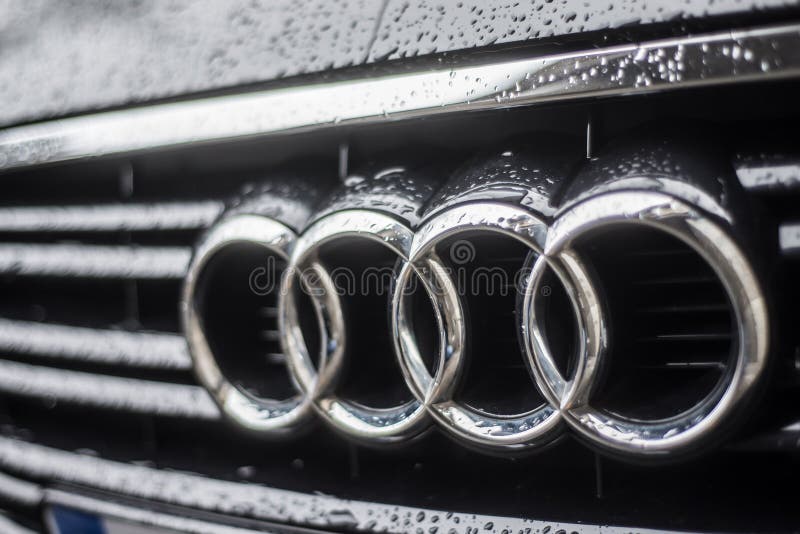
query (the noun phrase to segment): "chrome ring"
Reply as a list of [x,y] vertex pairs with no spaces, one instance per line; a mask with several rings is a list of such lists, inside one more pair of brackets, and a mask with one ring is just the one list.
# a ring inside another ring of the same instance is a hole
[[[587,439],[603,447],[623,452],[645,454],[667,454],[685,448],[718,427],[759,378],[765,367],[768,343],[768,327],[766,306],[757,278],[741,250],[722,228],[685,203],[663,193],[626,191],[606,194],[591,198],[576,205],[560,216],[549,232],[544,252],[534,269],[525,293],[524,320],[530,333],[526,339],[526,352],[539,388],[562,413],[566,422]],[[665,232],[681,240],[693,249],[714,269],[731,301],[738,326],[739,338],[733,371],[723,387],[719,387],[690,411],[668,420],[651,422],[627,420],[590,406],[590,392],[605,351],[605,329],[599,301],[591,293],[591,281],[578,251],[572,246],[578,238],[596,229],[617,224],[645,225]],[[579,360],[573,378],[562,377],[555,367],[542,331],[533,311],[534,301],[545,264],[552,264],[566,272],[580,297],[579,303],[587,319],[585,338],[590,346],[586,357]]]
[[198,379],[211,394],[224,413],[244,427],[257,431],[278,435],[291,434],[307,421],[312,412],[309,400],[302,393],[285,400],[257,398],[239,389],[224,376],[208,344],[201,317],[196,305],[195,293],[199,276],[210,259],[223,248],[234,243],[248,243],[260,246],[288,261],[290,249],[296,239],[296,234],[288,227],[272,219],[255,215],[237,215],[218,223],[202,240],[197,247],[184,282],[181,304],[181,316],[184,330]]
[[[547,231],[546,224],[526,210],[508,205],[495,203],[476,203],[457,206],[440,213],[421,227],[415,236],[408,263],[401,269],[393,301],[394,338],[404,375],[416,397],[444,429],[480,448],[498,451],[521,450],[540,445],[555,438],[560,432],[560,413],[547,403],[528,412],[512,416],[488,414],[453,399],[464,364],[465,327],[463,306],[449,273],[436,252],[435,247],[443,239],[467,231],[492,232],[512,237],[527,245],[535,253],[540,253]],[[440,333],[438,357],[434,374],[429,372],[418,347],[408,311],[408,296],[405,291],[413,272],[422,279],[427,293],[433,302]]]
[[[298,240],[290,260],[291,275],[283,278],[279,311],[283,347],[287,357],[290,371],[298,386],[325,420],[335,428],[351,437],[375,443],[407,440],[421,432],[427,424],[427,415],[421,404],[416,399],[388,409],[371,408],[342,398],[335,391],[342,371],[347,345],[344,319],[337,291],[326,268],[315,258],[320,246],[339,239],[356,237],[379,243],[391,250],[403,261],[407,259],[413,236],[410,229],[392,217],[376,212],[364,210],[346,210],[324,217],[308,228]],[[308,285],[320,331],[320,347],[319,364],[315,366],[304,338],[297,311],[296,286],[298,282]]]
[[[333,427],[351,437],[371,443],[404,442],[422,433],[431,419],[461,441],[490,452],[523,451],[553,441],[566,426],[601,448],[631,455],[664,455],[683,451],[718,429],[763,375],[767,357],[769,334],[766,302],[754,271],[724,225],[669,193],[649,191],[613,191],[583,200],[561,212],[551,227],[524,208],[493,202],[465,203],[438,213],[415,232],[391,216],[360,209],[341,211],[321,218],[298,237],[285,225],[262,216],[240,215],[224,219],[203,238],[195,253],[183,288],[182,321],[198,377],[225,413],[245,427],[276,435],[293,433],[316,411]],[[684,242],[712,267],[730,301],[738,333],[738,343],[725,376],[705,398],[688,411],[668,419],[643,421],[616,415],[592,405],[592,396],[603,362],[610,358],[605,311],[591,265],[586,264],[575,241],[598,229],[619,224],[644,226],[662,231]],[[460,233],[475,231],[508,236],[524,244],[530,252],[524,266],[530,269],[518,307],[524,359],[545,402],[529,412],[510,415],[487,413],[458,400],[456,393],[466,362],[465,308],[447,264],[437,254],[437,244]],[[280,340],[297,394],[286,400],[256,398],[227,381],[211,352],[195,298],[199,276],[208,261],[225,246],[239,242],[257,244],[289,262],[279,293]],[[318,252],[322,245],[353,237],[381,244],[398,257],[391,303],[392,333],[395,353],[413,399],[388,409],[367,407],[336,394],[347,356],[346,321],[338,291]],[[574,370],[564,377],[549,346],[542,318],[537,318],[536,299],[547,271],[554,273],[563,285],[572,308],[579,339]],[[432,304],[440,341],[433,370],[429,370],[416,338],[407,286],[418,276]],[[309,354],[298,313],[297,290],[308,287],[321,341],[318,362]]]

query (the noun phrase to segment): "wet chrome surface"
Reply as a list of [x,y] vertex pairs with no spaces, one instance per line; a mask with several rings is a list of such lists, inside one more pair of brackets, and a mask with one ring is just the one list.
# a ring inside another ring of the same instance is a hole
[[[423,224],[416,234],[408,261],[401,270],[393,300],[393,324],[395,340],[403,372],[412,391],[443,429],[476,446],[496,451],[513,451],[539,446],[552,440],[558,434],[560,417],[556,410],[545,404],[528,412],[511,416],[493,414],[478,410],[454,399],[459,379],[466,364],[464,349],[466,334],[463,305],[446,266],[439,257],[435,248],[442,240],[463,232],[497,233],[517,239],[536,253],[540,252],[547,229],[544,222],[526,210],[507,205],[489,202],[462,205],[450,208]],[[434,307],[440,333],[439,348],[433,376],[428,370],[416,341],[409,314],[405,289],[413,275],[419,276]]]
[[163,369],[191,369],[192,362],[183,336],[173,333],[134,332],[106,329],[100,329],[6,319],[0,319],[0,349],[12,353],[80,361],[88,361],[132,367]]
[[[290,261],[290,275],[283,277],[279,307],[282,344],[292,376],[305,397],[311,399],[321,416],[337,429],[354,438],[374,442],[388,442],[411,439],[422,431],[427,423],[425,411],[420,403],[412,401],[388,408],[377,409],[350,401],[337,394],[336,389],[347,354],[346,321],[338,294],[328,268],[321,263],[318,257],[319,247],[339,240],[364,239],[379,243],[389,249],[403,261],[407,260],[413,234],[409,228],[390,216],[367,210],[345,210],[319,219],[302,234],[294,248]],[[297,311],[296,288],[298,284],[306,284],[306,293],[312,300],[320,335],[318,365],[314,364],[305,341]],[[388,354],[377,354],[373,357],[393,357]]]
[[221,222],[203,237],[197,248],[184,283],[181,310],[184,331],[194,362],[195,372],[199,380],[212,395],[223,412],[242,426],[253,430],[270,432],[278,435],[290,432],[305,422],[310,414],[310,403],[307,397],[298,395],[287,399],[272,399],[258,398],[244,392],[231,383],[223,374],[210,347],[205,334],[201,310],[197,309],[196,294],[198,280],[204,268],[213,256],[228,245],[244,242],[263,246],[266,252],[286,259],[296,238],[295,232],[274,219],[253,215],[236,215]]
[[10,361],[0,361],[0,392],[44,399],[51,404],[61,402],[112,409],[124,412],[213,420],[220,418],[220,411],[206,390],[198,386],[105,375],[79,371],[67,370]]
[[11,232],[36,232],[81,231],[100,232],[130,230],[171,230],[204,228],[208,226],[221,214],[224,207],[223,203],[212,201],[200,202],[174,202],[168,203],[65,206],[11,207],[0,208],[0,231]]
[[[470,532],[493,530],[497,532],[546,531],[588,532],[621,534],[632,529],[604,525],[576,524],[426,509],[345,499],[327,495],[318,495],[278,489],[256,484],[218,480],[191,473],[183,473],[127,464],[83,454],[65,451],[0,436],[0,468],[38,479],[49,479],[79,486],[87,486],[126,496],[235,516],[335,530],[399,532],[409,530]],[[654,532],[636,528],[636,532]]]
[[[572,282],[583,319],[583,340],[588,350],[578,352],[578,362],[572,377],[564,377],[554,364],[546,339],[535,316],[533,300],[538,291],[542,270],[535,267],[525,294],[524,325],[530,332],[525,336],[528,357],[540,390],[560,412],[570,426],[598,445],[627,453],[642,454],[670,454],[684,449],[707,436],[724,422],[761,377],[766,366],[769,337],[769,326],[766,303],[758,280],[743,252],[724,230],[699,211],[672,197],[661,193],[634,191],[623,191],[599,195],[576,205],[559,216],[548,234],[542,260],[563,270]],[[738,338],[733,363],[727,371],[723,382],[709,395],[690,410],[678,416],[662,421],[646,421],[626,419],[592,407],[590,396],[607,349],[608,328],[598,293],[594,288],[590,269],[572,245],[581,236],[602,228],[620,224],[649,226],[674,236],[693,248],[713,268],[723,285],[733,307]]]
[[[219,224],[201,241],[185,285],[184,321],[198,376],[227,414],[244,426],[271,434],[293,434],[306,424],[312,405],[325,421],[351,438],[374,444],[409,441],[425,430],[429,414],[439,426],[465,444],[493,452],[513,452],[539,447],[554,440],[563,428],[562,421],[595,445],[631,456],[680,454],[714,435],[751,394],[766,366],[769,335],[767,308],[761,286],[749,262],[729,232],[703,212],[664,190],[605,190],[572,203],[549,224],[525,207],[495,201],[455,203],[428,219],[415,231],[390,215],[363,209],[344,210],[319,218],[298,237],[282,225],[266,217],[238,215]],[[736,334],[735,353],[714,390],[686,411],[668,419],[644,420],[615,415],[592,405],[592,396],[609,354],[609,318],[595,274],[574,243],[595,231],[622,225],[644,225],[678,238],[694,250],[715,271],[731,304]],[[522,283],[517,327],[523,341],[525,362],[545,403],[522,414],[494,414],[458,401],[455,395],[465,368],[468,334],[463,299],[436,245],[460,233],[499,234],[521,241],[531,252],[518,268],[530,270]],[[227,243],[243,240],[260,244],[289,260],[278,298],[280,338],[297,394],[287,401],[257,400],[234,388],[220,372],[192,304],[196,279],[206,260]],[[391,336],[405,381],[415,400],[387,408],[372,408],[345,398],[337,392],[347,358],[347,317],[331,269],[320,256],[321,246],[361,239],[381,244],[398,258],[391,300]],[[553,271],[565,289],[576,324],[575,369],[566,377],[556,362],[566,355],[553,355],[535,305],[546,272]],[[417,276],[432,306],[438,333],[438,354],[426,356],[418,346],[406,288]],[[319,335],[319,355],[311,355],[299,315],[297,298],[301,289],[310,299]],[[710,213],[725,212],[716,204]],[[692,195],[706,203],[711,197]],[[424,362],[434,361],[433,372]]]
[[0,169],[4,169],[202,142],[228,140],[351,124],[361,124],[471,110],[492,109],[590,97],[647,93],[682,88],[796,77],[800,72],[800,28],[797,24],[722,32],[477,66],[453,68],[202,99],[92,115],[12,128],[0,132]]
[[0,273],[27,276],[40,276],[45,275],[76,277],[150,279],[180,279],[184,276],[191,257],[191,249],[187,247],[155,246],[128,246],[110,245],[2,243],[0,247]]
[[[74,402],[79,391],[83,400],[79,402],[86,402],[86,391],[93,391],[98,385],[93,382],[74,381],[64,375],[48,373],[44,381],[41,374],[20,374],[18,369],[11,369],[8,375],[12,377],[9,382],[11,385],[9,391],[16,394],[40,396],[47,399],[54,398],[62,399],[66,402]],[[102,478],[94,479],[89,475],[72,472],[65,468],[59,471],[60,467],[51,463],[43,467],[41,466],[54,458],[50,457],[46,458],[34,454],[15,456],[10,460],[5,455],[10,449],[3,448],[3,461],[7,462],[6,468],[26,475],[31,472],[34,477],[44,476],[48,477],[52,476],[54,480],[61,480],[88,484],[100,487],[107,483],[106,488],[110,488],[112,483],[104,482]],[[153,488],[166,481],[158,477],[156,472],[155,480],[145,481],[138,479],[132,482],[128,479],[114,479],[113,485],[114,491],[122,491],[132,495],[158,499],[162,497],[169,492],[169,487],[162,493]],[[296,517],[300,517],[304,523],[307,517],[319,518],[320,523],[327,526],[334,525],[344,528],[350,528],[351,522],[348,514],[347,506],[343,506],[326,510],[317,515],[316,511],[312,511],[308,508],[302,508],[303,511],[309,511],[309,517],[300,512]],[[118,402],[119,398],[112,397],[108,399],[89,396],[89,403],[95,403],[99,406],[109,407],[113,409],[129,409],[147,411],[151,410],[157,411],[156,407],[133,404],[126,404],[130,401],[124,398],[124,402]],[[191,506],[210,507],[217,506],[218,502],[210,494],[211,490],[203,485],[202,492],[199,487],[197,492],[192,495],[197,499],[193,502],[190,495],[181,501],[181,497],[176,497],[175,500],[180,500],[180,504]],[[60,463],[72,467],[80,463],[82,456],[77,454],[71,457],[60,456],[54,459]],[[150,394],[149,390],[138,388],[138,384],[132,383],[130,388],[125,389],[126,397],[133,398],[138,394],[144,393]],[[265,515],[272,517],[277,516],[279,520],[284,520],[284,511],[266,507],[260,510]],[[516,522],[505,519],[496,521],[492,524],[498,528],[507,527],[512,529],[518,526]],[[204,407],[211,406],[205,396],[198,396],[204,400],[198,402],[196,397],[179,399],[182,402],[193,402],[199,406]],[[97,458],[97,463],[80,464],[80,469],[89,467],[101,469],[108,466]],[[419,523],[423,529],[434,528],[441,528],[444,523],[435,524],[431,521],[427,520]],[[371,517],[362,521],[365,530],[370,530],[376,526]],[[483,526],[477,521],[487,521],[485,516],[472,517],[476,522],[468,523],[477,529]],[[221,511],[233,514],[240,513],[241,508],[232,506]],[[236,503],[245,508],[253,503],[245,500],[240,500]],[[39,462],[32,466],[18,464],[19,461],[28,461]],[[42,222],[40,217],[33,224],[42,227],[51,228]],[[783,247],[785,252],[796,252],[797,249],[789,245]],[[65,389],[60,387],[60,382],[69,382],[70,387]],[[183,413],[192,417],[205,417],[201,414]],[[625,187],[638,187],[637,183],[626,183]],[[787,242],[782,235],[782,242],[790,243],[798,241],[790,238]],[[785,230],[793,229],[793,225],[784,225]],[[419,512],[415,510],[408,512],[410,517]],[[218,495],[224,497],[230,495],[227,491]],[[209,413],[216,417],[215,412],[212,406]],[[121,358],[127,358],[125,351],[123,348]],[[79,220],[72,218],[74,214],[69,214],[69,219],[74,221]],[[426,511],[429,517],[437,512]],[[463,519],[462,526],[467,525],[468,521]],[[70,461],[76,459],[78,456],[78,460],[74,465]],[[20,448],[26,448],[27,444],[20,444]],[[25,384],[35,384],[31,387],[25,387]],[[184,487],[174,492],[185,491]],[[587,525],[583,525],[581,530],[586,530]],[[391,524],[400,527],[396,521]],[[14,340],[13,343],[17,346],[18,341]],[[477,199],[481,192],[476,192]],[[13,221],[17,214],[12,214]],[[169,413],[169,409],[161,413]],[[170,400],[164,404],[170,405]],[[537,210],[542,208],[533,206]],[[122,229],[126,225],[119,225]],[[209,501],[203,500],[207,496]],[[59,452],[52,449],[50,452]],[[219,506],[225,507],[227,503]],[[253,483],[248,486],[253,488]],[[378,528],[382,525],[379,521]],[[233,500],[240,496],[236,495]],[[788,181],[782,178],[781,181]],[[55,391],[56,396],[52,397]],[[31,451],[26,449],[26,453]],[[204,492],[208,489],[209,493]],[[543,244],[540,248],[544,248]],[[41,467],[42,471],[38,471]]]

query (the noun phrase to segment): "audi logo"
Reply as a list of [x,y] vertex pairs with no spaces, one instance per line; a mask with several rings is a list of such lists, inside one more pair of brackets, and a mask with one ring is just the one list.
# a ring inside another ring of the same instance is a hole
[[[686,450],[722,426],[760,378],[765,367],[768,338],[767,308],[756,276],[748,260],[729,232],[698,208],[667,193],[648,191],[613,191],[585,199],[559,213],[548,222],[524,207],[487,201],[458,204],[436,213],[413,229],[395,217],[367,209],[341,210],[318,219],[298,235],[282,223],[264,216],[240,214],[222,219],[199,243],[185,281],[182,304],[183,324],[198,378],[231,419],[244,427],[273,436],[293,435],[307,426],[316,415],[341,433],[360,441],[377,444],[410,441],[434,424],[464,444],[490,452],[525,451],[548,444],[568,429],[601,449],[631,455],[665,455]],[[731,360],[717,388],[690,409],[672,418],[647,420],[624,416],[594,405],[592,395],[610,353],[607,308],[596,275],[575,242],[602,229],[611,232],[625,225],[643,226],[679,239],[711,266],[730,302],[736,333]],[[509,237],[527,247],[516,313],[512,319],[521,341],[523,361],[543,402],[534,409],[518,414],[491,413],[459,400],[457,392],[469,354],[464,302],[449,265],[463,265],[476,256],[469,240],[461,237],[477,233]],[[234,242],[260,246],[286,264],[277,293],[278,338],[295,391],[287,399],[249,394],[228,378],[209,343],[197,295],[199,278],[213,257]],[[394,354],[374,354],[375,358],[396,358],[411,399],[390,407],[371,407],[347,397],[340,389],[343,372],[358,373],[359,368],[348,368],[348,316],[329,264],[320,260],[320,250],[354,238],[379,245],[395,257],[388,305]],[[550,293],[548,276],[563,285],[577,334],[574,354],[564,355],[551,345],[537,301]],[[422,287],[431,304],[438,341],[436,354],[417,338],[408,286]],[[299,288],[312,304],[313,326],[301,319]],[[452,242],[448,258],[442,258],[438,244]],[[574,362],[568,373],[557,363],[567,357]],[[308,344],[310,329],[319,342]]]

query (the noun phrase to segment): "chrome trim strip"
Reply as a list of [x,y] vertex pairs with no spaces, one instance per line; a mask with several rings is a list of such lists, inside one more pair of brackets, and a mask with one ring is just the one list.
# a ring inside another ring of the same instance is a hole
[[[538,520],[449,512],[342,499],[325,495],[300,493],[250,483],[244,484],[208,478],[200,475],[158,470],[60,450],[0,436],[0,467],[36,478],[76,484],[129,496],[235,516],[339,530],[403,532],[408,530],[408,524],[427,532],[434,526],[440,532],[473,532],[482,531],[491,523],[493,532],[547,531],[588,532],[612,534],[630,533],[631,528],[549,522]],[[656,531],[636,528],[638,532],[651,533]]]
[[105,330],[71,326],[4,319],[0,318],[0,350],[14,353],[36,355],[72,360],[112,364],[134,367],[188,370],[193,366],[184,338],[177,334]]
[[5,244],[0,244],[0,272],[19,275],[68,277],[158,279],[181,279],[185,275],[191,256],[191,249],[182,247],[110,246],[46,244]]
[[223,525],[186,517],[157,512],[146,507],[134,507],[57,490],[45,490],[45,499],[48,504],[57,505],[101,516],[107,526],[110,522],[112,528],[106,528],[112,532],[117,532],[113,528],[115,522],[126,523],[132,523],[137,526],[164,529],[176,532],[196,534],[254,534],[263,530],[253,530]]
[[53,232],[84,231],[95,232],[118,231],[167,230],[199,229],[206,228],[220,215],[224,207],[222,202],[205,201],[201,202],[175,202],[144,204],[121,204],[70,206],[47,206],[0,208],[0,232]]
[[43,489],[35,483],[19,479],[0,472],[0,502],[10,502],[27,507],[31,507],[38,506],[42,500],[43,496]]
[[186,417],[204,419],[219,419],[219,411],[208,393],[201,387],[127,378],[123,378],[50,368],[0,360],[0,392],[21,396],[48,399],[54,402],[66,402],[117,410],[157,415]]
[[448,68],[373,78],[269,90],[109,112],[11,128],[0,133],[0,169],[5,169],[196,143],[282,133],[338,125],[368,123],[462,111],[492,109],[601,96],[631,95],[681,88],[793,77],[800,75],[800,25],[794,24],[691,36],[475,66]]
[[785,223],[779,226],[779,245],[782,255],[800,256],[800,222],[796,222],[792,223]]

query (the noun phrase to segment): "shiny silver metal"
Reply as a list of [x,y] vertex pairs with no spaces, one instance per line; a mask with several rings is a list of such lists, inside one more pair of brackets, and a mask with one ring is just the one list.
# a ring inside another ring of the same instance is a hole
[[181,305],[183,327],[194,363],[195,372],[199,380],[212,395],[223,412],[242,426],[253,430],[278,435],[290,434],[303,424],[312,413],[308,396],[299,394],[287,399],[272,399],[258,398],[238,388],[224,376],[207,341],[204,329],[202,313],[197,307],[196,294],[198,280],[204,268],[213,256],[229,245],[242,242],[262,246],[269,253],[288,260],[291,248],[296,239],[296,234],[288,227],[270,218],[254,215],[235,215],[217,224],[198,244],[184,283]]
[[795,77],[800,74],[800,25],[792,24],[675,38],[473,66],[456,67],[254,92],[123,110],[10,128],[0,133],[0,169],[5,169],[204,142],[229,140],[346,125],[370,123],[463,111],[493,109],[602,96],[640,94],[690,87],[717,85]]
[[60,232],[77,231],[96,232],[195,229],[208,227],[223,212],[224,204],[218,201],[202,201],[198,202],[171,202],[144,204],[103,204],[76,206],[62,206],[12,207],[0,208],[0,231],[9,232]]
[[[407,520],[413,521],[415,527],[427,532],[431,530],[482,531],[489,523],[498,531],[520,532],[527,529],[606,534],[621,534],[630,532],[630,528],[605,525],[565,523],[527,518],[497,516],[420,508],[346,499],[318,493],[304,493],[276,488],[250,482],[241,483],[173,470],[160,469],[116,461],[88,454],[82,454],[0,436],[0,469],[38,480],[45,480],[104,491],[111,495],[126,496],[164,505],[175,505],[186,516],[186,510],[197,510],[252,520],[273,521],[282,525],[301,525],[322,530],[365,532],[401,532],[408,529]],[[652,534],[656,531],[636,529],[646,534]]]
[[[367,209],[349,209],[322,216],[297,237],[288,227],[262,216],[236,215],[215,226],[198,247],[186,280],[183,299],[184,326],[198,376],[226,414],[248,428],[276,435],[291,434],[305,424],[314,410],[335,429],[359,441],[375,444],[409,441],[421,433],[431,420],[466,444],[491,452],[519,452],[541,446],[557,438],[566,423],[588,440],[607,449],[632,455],[665,455],[679,453],[711,435],[750,392],[761,376],[766,363],[769,335],[766,305],[758,280],[744,254],[729,233],[703,211],[665,191],[612,189],[576,202],[557,214],[550,227],[526,207],[500,202],[466,202],[438,211],[415,231],[395,217]],[[621,224],[649,226],[682,240],[713,268],[728,296],[735,316],[736,352],[717,387],[691,410],[667,420],[648,421],[628,419],[591,406],[600,371],[609,357],[607,312],[594,273],[574,245],[575,241],[597,230]],[[520,271],[526,274],[518,316],[526,363],[545,402],[521,414],[492,414],[457,400],[459,381],[467,364],[464,304],[447,263],[441,259],[436,246],[455,235],[499,234],[517,239],[530,250],[527,261],[520,260]],[[258,244],[289,261],[278,295],[279,336],[297,395],[287,400],[257,399],[233,386],[222,374],[207,343],[193,297],[199,275],[208,259],[228,244],[243,241]],[[355,241],[379,243],[397,256],[396,280],[391,297],[391,334],[403,376],[414,399],[389,408],[373,408],[343,397],[338,391],[348,357],[347,320],[339,291],[331,273],[337,266],[328,264],[319,254],[324,246]],[[573,375],[563,376],[550,349],[542,322],[537,316],[536,297],[547,272],[554,272],[571,302],[578,339]],[[439,335],[437,355],[422,354],[416,337],[407,288],[418,277],[431,303]],[[300,291],[309,296],[318,329],[320,354],[310,354],[299,312]],[[433,372],[427,368],[428,355],[435,361]]]
[[[448,269],[437,253],[436,246],[445,239],[463,233],[492,233],[509,236],[522,242],[537,254],[541,252],[547,232],[547,224],[527,210],[507,204],[485,202],[464,204],[447,209],[424,224],[415,235],[408,262],[402,267],[393,299],[393,317],[394,339],[404,375],[412,391],[442,428],[474,446],[496,452],[519,451],[541,445],[554,439],[560,431],[560,414],[546,403],[523,414],[499,415],[477,409],[455,399],[459,379],[465,366],[465,350],[466,329],[463,305]],[[409,313],[407,286],[414,275],[419,276],[433,304],[440,334],[434,374],[429,372],[417,343],[412,320]]]
[[185,276],[192,250],[187,247],[153,246],[116,246],[73,244],[54,244],[2,243],[0,247],[0,273],[11,273],[23,276],[50,276],[92,278],[169,279],[180,279]]
[[124,412],[198,419],[214,420],[220,418],[220,411],[206,390],[198,386],[104,375],[0,360],[0,392],[15,396],[42,399],[50,404],[61,402],[109,409]]
[[0,319],[0,350],[11,353],[62,359],[66,360],[110,364],[138,368],[190,370],[192,366],[192,361],[188,351],[184,337],[178,334],[99,329],[7,319]]
[[[558,217],[549,232],[543,254],[535,261],[525,294],[523,324],[527,330],[526,349],[530,366],[540,390],[560,413],[568,425],[590,441],[604,448],[629,454],[664,455],[682,452],[704,439],[723,424],[751,391],[763,373],[766,363],[769,338],[769,325],[765,300],[758,280],[744,253],[725,230],[696,208],[667,194],[647,191],[618,191],[597,196],[576,204]],[[642,225],[657,229],[678,238],[698,253],[712,268],[722,283],[733,309],[737,336],[735,353],[721,383],[705,398],[690,410],[667,420],[648,421],[628,419],[591,406],[591,394],[607,352],[607,321],[589,269],[574,245],[576,240],[596,230],[616,225]],[[577,300],[582,318],[582,337],[587,349],[579,352],[575,371],[571,377],[563,376],[554,363],[541,323],[536,316],[534,302],[546,268],[554,268],[566,274]]]
[[[379,243],[393,252],[402,261],[407,260],[414,232],[397,219],[375,211],[354,209],[342,211],[323,217],[310,226],[297,241],[290,260],[290,275],[283,277],[279,305],[280,328],[283,349],[293,378],[307,399],[311,399],[324,420],[340,431],[353,438],[373,443],[382,443],[408,440],[419,434],[428,423],[425,411],[420,403],[412,401],[389,408],[372,408],[341,397],[336,391],[347,352],[347,344],[344,314],[338,293],[329,271],[333,266],[322,265],[318,257],[319,247],[332,242],[360,239]],[[311,298],[319,327],[320,351],[315,365],[306,343],[298,314],[297,293],[301,288]],[[378,358],[392,356],[377,354]]]

